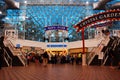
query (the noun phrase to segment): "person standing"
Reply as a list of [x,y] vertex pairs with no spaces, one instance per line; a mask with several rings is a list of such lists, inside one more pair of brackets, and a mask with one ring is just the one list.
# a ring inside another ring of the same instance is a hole
[[119,71],[120,69],[120,46],[118,46],[117,58],[118,66]]
[[47,66],[49,56],[48,55],[47,51],[46,50],[43,54],[43,65],[46,66]]
[[73,54],[71,57],[71,63],[74,64],[74,63],[75,58]]
[[25,53],[26,61],[26,66],[28,66],[30,62],[30,55],[27,53]]
[[2,57],[3,53],[1,46],[0,48],[0,70],[2,67],[2,63],[3,55]]
[[0,39],[0,47],[3,48],[4,48],[4,36],[1,36]]
[[4,36],[1,36],[0,39],[0,70],[2,67],[3,55],[4,51],[3,53],[4,44],[3,42],[4,40]]
[[114,69],[114,66],[115,62],[114,64],[115,60],[115,54],[113,50],[114,49],[111,49],[109,54],[111,63],[110,64],[112,69]]

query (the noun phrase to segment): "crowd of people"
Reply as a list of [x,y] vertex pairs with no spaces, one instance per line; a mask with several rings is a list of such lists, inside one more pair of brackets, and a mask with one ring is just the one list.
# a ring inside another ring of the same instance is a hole
[[73,55],[64,55],[56,54],[52,55],[50,54],[46,51],[42,54],[31,54],[33,53],[26,54],[27,64],[28,66],[30,62],[41,63],[45,66],[49,63],[50,64],[63,64],[67,63],[76,64],[81,64],[82,62],[82,54],[81,53]]
[[[73,54],[65,55],[56,54],[52,55],[50,54],[46,51],[42,54],[34,54],[30,53],[26,55],[27,63],[28,66],[29,64],[29,62],[39,63],[45,65],[43,66],[47,66],[47,64],[63,64],[67,63],[74,64],[81,64],[82,62],[82,53]],[[110,52],[111,65],[112,67],[117,66],[118,68],[119,70],[120,68],[120,49],[117,50],[117,52],[113,51],[112,52],[112,48]]]

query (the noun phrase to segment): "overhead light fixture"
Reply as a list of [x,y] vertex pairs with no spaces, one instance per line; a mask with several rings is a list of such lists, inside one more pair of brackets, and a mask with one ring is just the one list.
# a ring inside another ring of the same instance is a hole
[[27,3],[27,1],[25,0],[24,3]]
[[9,18],[7,17],[5,17],[5,20],[9,20]]
[[96,1],[98,0],[93,0]]
[[2,11],[0,11],[0,14],[2,14]]
[[86,5],[90,4],[89,3],[89,1],[86,1]]

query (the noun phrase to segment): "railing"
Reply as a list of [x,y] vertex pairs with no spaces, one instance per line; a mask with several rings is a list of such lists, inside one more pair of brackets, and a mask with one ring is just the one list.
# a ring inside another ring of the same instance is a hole
[[[25,67],[26,63],[26,59],[24,55],[20,49],[18,47],[18,49],[14,47],[14,46],[10,40],[10,44],[13,48],[13,51],[12,51],[15,55],[16,53],[18,57]],[[11,49],[11,48],[10,47],[10,49]]]
[[94,48],[90,53],[88,57],[88,65],[90,65],[90,64],[94,58],[95,56],[96,55],[101,52],[102,48],[103,48],[102,44],[102,40],[101,43],[97,46],[99,47]]
[[[38,5],[43,5],[47,4],[48,5],[55,5],[53,4],[57,5],[55,4],[66,5],[85,5],[85,2],[80,1],[80,2],[67,1],[65,0],[66,1],[61,1],[59,0],[57,1],[53,0],[55,1],[51,0],[53,1],[47,0],[40,1],[40,0],[35,1],[31,0],[32,1],[27,1],[27,5],[35,5],[40,4]],[[91,4],[91,3],[90,2],[90,4]]]
[[117,42],[118,41],[114,40],[111,46],[113,46],[113,51],[117,45],[116,41]]
[[120,39],[118,38],[114,41],[116,42],[112,45],[114,45],[113,48],[114,50],[120,43]]
[[9,55],[5,49],[3,49],[4,51],[4,58],[7,64],[7,65],[12,67],[12,59]]
[[109,56],[109,52],[111,49],[114,50],[116,50],[114,49],[118,46],[116,45],[119,45],[120,41],[119,39],[115,39],[112,43],[111,46],[113,47],[108,47],[104,53],[103,61],[102,65],[106,65],[105,64]]
[[111,48],[107,48],[103,55],[103,58],[102,63],[103,61],[102,65],[106,65],[105,64],[108,58],[108,53],[110,49]]
[[95,54],[95,49],[97,48],[93,48],[90,52],[87,57],[88,64],[89,66],[91,62],[93,57],[94,57],[96,53]]
[[20,50],[20,49],[15,48],[11,41],[9,40],[6,42],[8,43],[8,47],[13,54],[13,55],[18,56],[18,57],[25,67],[26,63],[25,60],[26,62],[26,59],[24,55]]
[[26,65],[26,59],[24,55],[23,55],[21,51],[18,55],[18,57],[23,64],[25,67]]
[[90,53],[87,58],[88,62],[88,65],[90,65],[90,64],[94,58],[96,54],[97,55],[101,54],[101,51],[105,45],[109,42],[109,39],[107,37],[106,39],[101,41],[99,45],[95,48],[93,48],[93,49]]

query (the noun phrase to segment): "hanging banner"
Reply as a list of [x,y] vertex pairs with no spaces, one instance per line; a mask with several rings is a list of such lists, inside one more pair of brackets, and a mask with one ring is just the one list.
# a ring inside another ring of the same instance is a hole
[[69,27],[63,26],[47,26],[46,28],[45,26],[45,31],[50,30],[66,30],[67,32],[68,28]]

